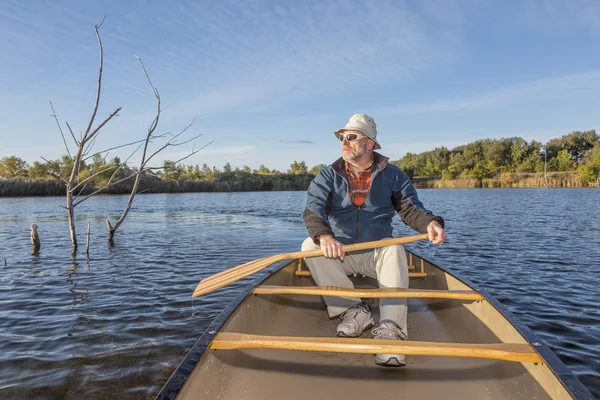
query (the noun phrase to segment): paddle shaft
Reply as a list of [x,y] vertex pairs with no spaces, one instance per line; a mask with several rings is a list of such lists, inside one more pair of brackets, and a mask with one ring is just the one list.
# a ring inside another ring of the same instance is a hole
[[[277,262],[287,260],[323,256],[322,249],[314,249],[316,250],[302,251],[271,256],[247,263],[221,272],[210,277],[203,279],[194,290],[193,297],[197,297],[211,292],[259,271]],[[394,238],[342,246],[343,252],[348,252],[379,248],[394,245],[402,245],[429,238],[427,234],[410,236],[398,238]]]
[[[428,234],[420,234],[422,235],[417,235],[399,238],[386,239],[382,240],[341,246],[345,253],[376,248],[384,247],[392,245],[396,245],[407,244],[416,241],[426,239],[428,238]],[[287,254],[288,258],[285,259],[309,258],[323,256],[323,251],[320,249],[314,249],[316,250],[301,251]]]
[[[254,266],[269,258],[278,257],[285,257],[272,262],[271,264],[282,260],[288,260],[300,258],[309,258],[323,256],[323,252],[320,248],[314,250],[302,251],[271,256],[251,261],[235,267],[230,268],[205,278],[201,280],[201,283],[206,283],[234,273],[238,271],[244,271],[249,270]],[[428,234],[420,234],[422,235],[417,235],[398,238],[393,238],[376,241],[366,242],[355,244],[341,246],[345,253],[393,245],[401,245],[428,238]]]

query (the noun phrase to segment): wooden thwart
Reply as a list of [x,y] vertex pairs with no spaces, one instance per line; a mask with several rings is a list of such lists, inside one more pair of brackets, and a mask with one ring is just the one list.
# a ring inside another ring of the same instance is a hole
[[[408,274],[409,278],[423,278],[427,277],[427,273],[421,272],[411,272]],[[296,270],[295,273],[296,276],[311,276],[311,275],[310,271],[306,270]]]
[[265,295],[280,294],[315,295],[318,296],[337,296],[363,298],[426,298],[445,299],[468,300],[473,301],[484,300],[483,296],[471,290],[423,290],[392,288],[368,289],[351,289],[335,286],[279,286],[263,285],[254,289],[252,293]]
[[220,350],[247,349],[274,349],[347,353],[370,354],[396,354],[430,356],[442,356],[492,359],[517,362],[542,362],[541,358],[530,345],[517,343],[481,344],[447,343],[411,341],[344,338],[307,337],[268,336],[225,332],[221,332],[216,335],[210,346],[211,349]]

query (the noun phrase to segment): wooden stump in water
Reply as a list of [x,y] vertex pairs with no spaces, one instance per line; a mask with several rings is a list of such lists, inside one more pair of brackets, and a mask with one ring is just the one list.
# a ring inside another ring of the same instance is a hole
[[37,253],[40,249],[41,245],[37,229],[38,228],[36,224],[32,224],[31,227],[30,237],[32,245],[32,252],[33,254]]
[[113,227],[108,219],[106,219],[106,222],[108,230],[108,234],[107,234],[109,245],[112,246],[114,245],[114,234],[117,226]]
[[87,237],[86,250],[86,254],[89,259],[90,238],[90,221],[88,221],[87,230]]

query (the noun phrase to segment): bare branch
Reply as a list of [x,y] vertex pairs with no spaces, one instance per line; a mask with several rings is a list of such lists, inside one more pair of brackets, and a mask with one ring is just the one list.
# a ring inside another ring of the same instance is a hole
[[175,147],[176,146],[180,146],[188,143],[195,140],[196,139],[204,135],[202,134],[200,134],[190,139],[183,142],[177,143],[171,143],[170,145]]
[[144,142],[144,147],[141,158],[140,167],[137,173],[126,207],[116,223],[114,227],[109,227],[109,241],[112,242],[114,234],[127,216],[135,197],[143,170],[146,160],[146,156],[148,145],[157,126],[160,118],[161,110],[161,101],[159,92],[154,86],[144,65],[142,59],[136,56],[147,79],[149,85],[157,101],[157,110],[156,115],[152,122],[149,126],[146,138]]
[[117,167],[116,165],[112,165],[88,177],[80,182],[74,187],[71,190],[71,192],[73,192],[80,186],[84,183],[88,181],[102,173],[114,168],[118,168]]
[[153,134],[151,137],[151,139],[158,139],[163,138],[169,136],[173,136],[170,132],[166,132],[161,134],[155,135]]
[[181,158],[181,159],[174,161],[174,164],[176,164],[188,158],[197,153],[205,148],[209,145],[213,143],[213,141],[211,141],[197,150],[193,150],[186,156]]
[[54,177],[58,178],[64,182],[62,183],[66,183],[68,182],[67,179],[64,178],[59,174],[53,171],[49,171],[50,175],[54,176]]
[[[68,183],[68,180],[62,176],[58,173],[54,171],[48,171],[51,175],[62,180],[64,183]],[[50,163],[51,162],[43,157],[41,157],[42,159],[48,163]]]
[[95,137],[92,141],[88,142],[88,143],[85,148],[83,152],[82,153],[82,157],[85,157],[94,146],[96,142],[96,138]]
[[[52,111],[53,114],[51,114],[52,118],[53,116],[55,120],[60,132],[62,138],[68,155],[69,155],[70,158],[71,156],[66,140],[59,122],[54,109],[51,101],[49,101]],[[77,144],[77,142],[75,139],[75,143]]]
[[[87,188],[88,184],[92,181],[87,181],[81,189],[77,194],[73,200],[77,200],[79,197],[84,191]],[[74,205],[73,207],[75,207]]]
[[109,122],[121,109],[121,107],[119,107],[113,111],[107,118],[90,133],[85,135],[84,136],[83,142],[87,143],[87,142],[95,136],[105,124]]
[[92,193],[86,196],[77,202],[73,204],[73,207],[80,204],[91,197],[105,190],[110,186],[123,182],[135,176],[138,172],[136,172],[124,178],[120,179],[117,181],[113,182],[109,185],[105,185],[104,187],[98,189]]
[[96,99],[92,115],[89,122],[82,140],[82,143],[87,138],[94,121],[99,105],[101,90],[102,81],[103,61],[103,49],[102,42],[101,38],[99,34],[99,30],[101,26],[104,21],[104,18],[101,23],[95,26],[95,31],[97,39],[99,44],[100,58],[100,62],[98,76],[98,83],[97,88]]
[[78,146],[79,144],[79,143],[76,139],[72,130],[67,120],[66,122],[65,122],[70,132],[73,139]]
[[197,121],[197,117],[194,117],[190,123],[185,127],[177,134],[175,135],[170,139],[160,148],[156,151],[149,157],[145,160],[144,165],[148,163],[152,158],[166,148],[170,146],[175,146],[179,144],[172,142],[175,140],[182,134],[186,131]]
[[[112,150],[136,144],[145,142],[145,138],[140,140],[136,141],[126,144],[114,147],[100,151],[97,152],[83,159],[83,161],[85,161],[97,155],[99,155],[103,153],[108,152]],[[140,149],[139,145],[136,151]]]
[[97,29],[99,29],[103,24],[106,18],[106,16],[105,14],[101,22],[97,25],[96,26]]
[[140,64],[142,69],[153,92],[155,96],[158,100],[160,100],[160,96],[157,89],[156,89],[152,83],[148,73],[147,72],[141,58],[137,56],[135,56]]
[[[192,150],[192,152],[184,157],[180,159],[173,162],[175,164],[176,164],[188,158],[202,150],[214,142],[215,141],[211,141],[197,150]],[[157,170],[162,169],[165,167],[163,166],[157,166],[155,167],[144,167],[143,171]]]
[[[113,173],[109,179],[109,180],[107,184],[104,188],[105,189],[109,188],[110,186],[114,185],[119,182],[113,183],[112,184],[112,180],[116,174],[119,170],[124,168],[129,160],[137,151],[141,145],[125,160],[125,162],[120,164],[118,167],[115,165],[111,166],[107,168],[100,172],[106,171],[112,168],[117,168]],[[76,201],[85,189],[89,183],[91,177],[85,179],[88,180],[76,196],[74,200]],[[109,153],[107,153],[103,160],[104,161],[106,162],[107,156],[108,158]],[[74,188],[72,192],[73,194],[74,192]]]
[[[103,190],[104,190],[116,184],[111,182],[119,170],[123,168],[127,164],[120,164],[117,166],[112,166],[112,168],[116,168],[116,169],[113,173],[109,179],[107,183],[103,188]],[[76,196],[74,200],[74,204],[73,207],[74,207],[78,204],[76,201],[79,197],[83,191],[84,188],[87,187],[88,181]],[[71,193],[75,193],[72,190]],[[110,169],[111,167],[107,168]]]

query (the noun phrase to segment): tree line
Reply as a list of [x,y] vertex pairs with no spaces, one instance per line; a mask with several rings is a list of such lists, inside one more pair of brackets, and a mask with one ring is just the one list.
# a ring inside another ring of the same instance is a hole
[[529,142],[519,137],[496,139],[483,139],[451,149],[443,147],[417,154],[409,153],[394,163],[404,170],[411,178],[420,177],[448,180],[471,178],[479,181],[500,175],[514,173],[577,172],[583,182],[589,184],[598,180],[600,171],[600,138],[594,129],[587,131],[575,131],[561,137],[553,139],[544,144],[534,140]]
[[[288,170],[284,172],[261,165],[257,170],[246,166],[233,168],[229,162],[221,168],[206,165],[186,165],[172,161],[165,160],[161,169],[156,171],[144,171],[141,176],[140,191],[148,193],[253,191],[302,190],[306,189],[323,164],[317,165],[309,169],[304,161],[294,161]],[[41,162],[36,161],[31,165],[19,157],[11,156],[0,158],[0,196],[65,195],[65,187],[58,177],[67,175],[73,168],[73,159],[65,154],[58,159]],[[86,183],[78,193],[84,195],[106,186],[111,181],[118,181],[125,178],[135,176],[137,169],[127,165],[117,157],[107,160],[99,155],[94,155],[89,162],[82,162],[80,166],[77,181]],[[132,183],[131,179],[106,188],[103,193],[114,194],[122,194],[131,192]]]
[[[577,131],[551,140],[544,144],[535,140],[530,142],[518,137],[498,139],[482,139],[450,150],[443,147],[417,154],[408,152],[402,159],[391,161],[400,167],[412,178],[432,178],[448,180],[471,178],[479,180],[510,173],[576,172],[584,182],[591,183],[599,179],[600,167],[600,137],[595,130],[581,132]],[[248,166],[238,167],[227,163],[221,168],[204,164],[189,165],[167,160],[157,172],[147,171],[142,175],[140,190],[147,192],[186,192],[305,190],[313,178],[325,164],[320,164],[309,168],[304,161],[294,161],[286,171],[271,169],[262,164],[255,170]],[[0,196],[19,195],[63,195],[64,191],[56,177],[68,174],[72,169],[72,158],[66,155],[58,159],[41,162],[37,161],[30,165],[22,159],[15,156],[0,157],[0,182]],[[87,180],[88,184],[81,190],[90,192],[97,188],[105,186],[110,179],[117,180],[135,174],[136,169],[125,165],[117,156],[109,160],[96,154],[87,162],[82,163],[78,176],[79,181]],[[128,193],[132,183],[126,181],[107,189],[106,193]]]

